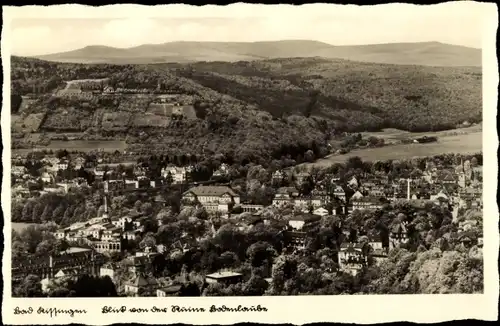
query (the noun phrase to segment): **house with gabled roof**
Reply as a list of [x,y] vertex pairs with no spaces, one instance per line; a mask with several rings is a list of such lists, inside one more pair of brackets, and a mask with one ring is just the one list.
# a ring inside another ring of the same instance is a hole
[[356,191],[351,197],[351,202],[355,200],[357,200],[363,198],[364,196],[360,191]]
[[443,184],[456,184],[458,180],[456,175],[453,172],[449,171],[442,171],[442,172],[438,174],[438,181]]
[[157,282],[153,277],[149,277],[142,273],[139,273],[134,279],[130,281],[125,283],[125,292],[134,296],[152,296],[155,292],[158,286]]

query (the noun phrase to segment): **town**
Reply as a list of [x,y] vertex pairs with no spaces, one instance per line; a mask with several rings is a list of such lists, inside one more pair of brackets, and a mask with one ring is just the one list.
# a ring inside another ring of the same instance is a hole
[[[407,274],[420,279],[418,267],[427,259],[445,259],[450,252],[459,264],[447,273],[480,273],[472,261],[482,254],[482,155],[444,155],[411,159],[407,161],[365,162],[356,157],[324,169],[302,165],[287,167],[230,164],[223,158],[208,167],[188,157],[176,159],[162,155],[138,158],[135,162],[119,160],[125,154],[87,153],[59,150],[34,152],[12,158],[12,223],[25,226],[18,231],[13,225],[12,250],[12,277],[14,296],[71,296],[72,292],[84,296],[179,296],[386,293],[402,293],[412,287],[428,287],[420,290],[425,293],[444,293],[456,291],[477,292],[483,281],[458,280],[455,284],[425,284],[424,280],[397,279],[398,270],[405,268]],[[401,267],[403,260],[412,266]]]

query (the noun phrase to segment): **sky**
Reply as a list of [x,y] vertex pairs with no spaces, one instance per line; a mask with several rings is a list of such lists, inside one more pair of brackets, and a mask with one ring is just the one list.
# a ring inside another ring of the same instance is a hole
[[26,56],[47,54],[68,51],[91,45],[102,45],[125,48],[145,44],[155,44],[176,41],[204,41],[243,42],[285,40],[314,40],[336,45],[348,45],[405,42],[419,42],[432,41],[481,48],[484,28],[483,19],[484,7],[475,3],[462,1],[429,6],[419,6],[403,4],[395,4],[376,6],[333,5],[323,4],[300,6],[271,6],[242,4],[227,6],[209,6],[197,7],[182,5],[155,7],[140,6],[132,7],[126,5],[95,7],[77,6],[73,5],[37,7],[31,10],[16,10],[10,21],[10,48],[12,54]]

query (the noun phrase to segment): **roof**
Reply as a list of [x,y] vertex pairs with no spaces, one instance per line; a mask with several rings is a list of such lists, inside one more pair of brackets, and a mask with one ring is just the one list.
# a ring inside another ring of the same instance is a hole
[[380,198],[375,197],[371,196],[364,196],[366,197],[357,198],[353,199],[353,202],[367,202],[378,203],[382,203]]
[[313,222],[321,220],[321,216],[316,215],[312,214],[299,214],[301,215],[296,215],[289,218],[289,221],[303,221],[307,223],[309,222]]
[[198,186],[190,189],[186,192],[183,194],[191,193],[195,194],[197,196],[221,196],[227,193],[231,195],[232,196],[238,196],[232,189],[226,186]]
[[468,231],[466,232],[462,232],[458,234],[458,238],[460,241],[464,240],[468,238],[472,240],[477,239],[477,235],[472,232]]
[[69,254],[71,254],[83,252],[89,252],[92,250],[88,248],[74,247],[70,247],[64,251],[64,253]]
[[359,250],[362,250],[364,246],[362,244],[356,243],[355,244],[351,243],[342,243],[341,245],[341,249],[342,251],[355,252],[359,252]]
[[175,293],[179,292],[182,288],[182,285],[172,285],[165,287],[159,289],[157,289],[166,293]]
[[283,194],[296,193],[300,192],[294,187],[282,187],[277,190],[278,195],[279,194]]
[[205,276],[209,278],[220,279],[229,278],[233,277],[237,277],[242,276],[242,274],[230,271],[222,271],[214,273]]

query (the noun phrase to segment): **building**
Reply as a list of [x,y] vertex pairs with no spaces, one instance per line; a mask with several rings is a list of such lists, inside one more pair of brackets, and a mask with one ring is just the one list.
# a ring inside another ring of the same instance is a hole
[[31,274],[39,276],[42,280],[46,278],[51,279],[61,270],[63,270],[65,274],[72,273],[75,275],[81,275],[85,274],[94,275],[99,275],[99,270],[105,261],[105,257],[97,253],[93,250],[89,248],[79,248],[73,247],[56,255],[34,259],[29,258],[23,261],[19,261],[13,262],[12,269],[12,278],[14,281],[21,280]]
[[389,247],[392,248],[398,247],[401,244],[407,243],[409,239],[406,224],[408,223],[402,222],[395,224],[392,228],[390,232],[389,243]]
[[286,235],[289,240],[288,247],[289,245],[292,249],[299,250],[304,250],[306,247],[306,242],[307,236],[306,232],[298,231],[286,231]]
[[138,274],[133,280],[125,283],[124,289],[126,294],[133,296],[152,296],[156,294],[156,290],[158,285],[155,279],[148,277],[142,273]]
[[121,252],[122,248],[122,244],[119,238],[114,240],[93,241],[92,240],[92,245],[95,249],[96,251],[101,253],[108,252]]
[[165,167],[167,168],[163,168],[162,167],[161,174],[163,178],[168,179],[170,175],[171,179],[172,183],[177,184],[183,183],[187,181],[187,169],[184,167]]
[[321,216],[310,214],[301,214],[290,217],[288,221],[288,224],[292,229],[301,231],[305,226],[308,226],[315,222],[321,220]]
[[53,181],[53,177],[47,172],[43,172],[41,176],[41,180],[45,183],[51,183]]
[[116,271],[118,271],[120,267],[115,263],[107,263],[100,268],[100,276],[103,277],[108,276],[112,279],[113,281],[116,273]]
[[280,183],[280,182],[284,181],[287,177],[286,173],[282,170],[276,170],[272,175],[272,182]]
[[243,212],[248,212],[252,213],[260,211],[265,207],[262,205],[244,204],[242,204],[241,207]]
[[183,285],[171,285],[169,286],[157,289],[157,292],[156,290],[157,297],[173,297],[178,296],[180,295],[183,288]]
[[[315,209],[313,212],[314,215],[323,216],[325,216],[329,214],[328,210],[322,207],[318,207],[320,208]],[[333,215],[335,215],[335,209],[333,212]]]
[[372,196],[367,196],[365,197],[360,197],[362,198],[352,200],[352,209],[355,210],[372,210],[381,209],[383,205],[383,203],[380,198],[370,197]]
[[292,187],[282,187],[277,190],[277,192],[274,197],[273,202],[273,206],[281,207],[286,205],[289,204],[293,204],[293,200],[299,196],[299,192],[296,188]]
[[197,186],[186,191],[183,195],[183,200],[192,203],[198,203],[204,206],[212,206],[215,204],[220,204],[235,205],[240,204],[240,196],[237,194],[230,188],[226,186]]
[[363,244],[343,243],[338,253],[338,262],[340,270],[346,273],[348,273],[354,276],[356,275],[367,265],[368,261],[366,253],[366,248]]
[[27,168],[25,166],[19,165],[12,165],[11,168],[11,173],[16,176],[22,176],[27,172]]
[[57,166],[57,170],[67,170],[69,165],[69,161],[65,159],[62,159],[58,161]]
[[387,241],[385,244],[382,240],[380,236],[376,236],[378,237],[371,238],[369,244],[368,242],[369,250],[369,254],[373,259],[376,263],[381,263],[387,259],[389,249]]
[[206,282],[210,284],[214,283],[225,284],[233,284],[241,282],[243,278],[242,274],[230,271],[221,271],[207,275],[206,276]]
[[322,199],[312,195],[311,196],[303,197],[299,197],[294,199],[293,204],[296,208],[301,209],[307,209],[311,207],[314,209],[318,208],[325,204],[325,203]]
[[346,199],[346,195],[345,191],[341,186],[337,185],[336,185],[333,190],[333,196],[343,201],[347,200]]

